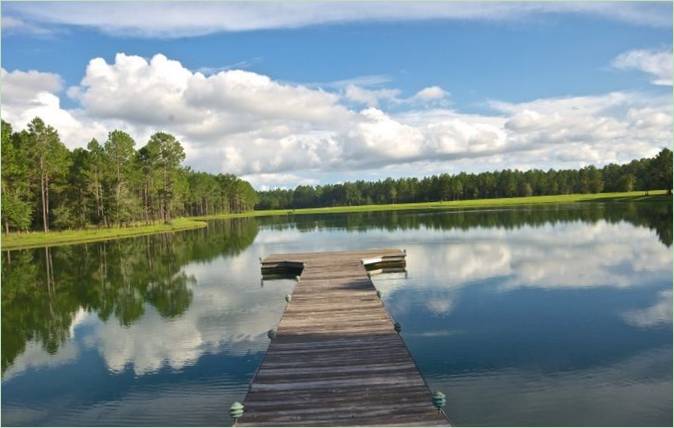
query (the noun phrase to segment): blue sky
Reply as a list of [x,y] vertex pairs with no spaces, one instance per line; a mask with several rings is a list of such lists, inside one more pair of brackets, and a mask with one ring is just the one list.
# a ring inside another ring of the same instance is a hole
[[[235,3],[186,4],[2,3],[2,50],[3,84],[9,93],[3,100],[3,117],[21,128],[33,112],[45,113],[57,127],[63,124],[62,138],[71,147],[83,146],[93,136],[103,139],[112,126],[128,129],[142,146],[149,133],[160,128],[177,133],[188,148],[188,163],[197,169],[233,172],[246,176],[258,187],[290,186],[300,183],[324,183],[349,179],[481,170],[508,167],[574,167],[589,163],[604,163],[651,155],[671,139],[671,3],[576,4],[572,3],[494,3],[467,6],[461,3],[412,4],[398,3],[323,4]],[[128,114],[141,97],[146,109],[167,111],[164,118]],[[158,53],[178,67],[150,61]],[[171,90],[181,91],[181,97],[164,99]],[[103,67],[92,67],[93,59],[102,58]],[[281,112],[260,107],[277,103]],[[176,123],[176,117],[189,117],[192,122]],[[264,151],[295,160],[278,160]],[[654,122],[643,126],[643,116]],[[121,98],[108,106],[109,97]],[[202,73],[206,87],[195,75]]]

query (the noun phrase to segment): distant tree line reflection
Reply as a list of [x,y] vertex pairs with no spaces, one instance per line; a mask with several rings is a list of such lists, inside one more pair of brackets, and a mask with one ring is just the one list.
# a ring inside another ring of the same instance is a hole
[[478,227],[512,229],[528,226],[538,226],[576,221],[595,222],[602,220],[612,223],[624,221],[654,230],[657,234],[660,241],[668,247],[672,245],[672,201],[666,197],[655,197],[653,202],[613,202],[609,203],[583,202],[574,204],[537,206],[522,206],[510,208],[493,208],[454,210],[394,211],[364,212],[345,214],[300,215],[292,216],[292,221],[280,223],[274,218],[258,218],[259,223],[274,230],[281,230],[293,228],[305,232],[319,229],[338,228],[349,230],[377,229],[390,231],[426,228],[436,230],[466,230]]

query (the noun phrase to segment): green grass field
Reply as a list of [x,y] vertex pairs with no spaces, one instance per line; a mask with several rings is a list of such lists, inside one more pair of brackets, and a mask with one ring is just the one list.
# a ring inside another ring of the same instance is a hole
[[188,218],[180,218],[172,221],[168,224],[140,225],[126,227],[94,228],[79,230],[53,231],[47,232],[34,232],[2,234],[2,250],[29,248],[100,241],[136,236],[185,230],[206,227],[206,222]]
[[408,210],[437,209],[492,208],[522,205],[555,204],[587,202],[621,202],[672,201],[672,197],[664,191],[649,191],[647,197],[643,191],[634,192],[562,195],[502,198],[399,204],[366,205],[299,209],[291,210],[267,210],[233,214],[225,214],[177,219],[168,224],[143,225],[120,228],[95,228],[69,231],[14,233],[2,234],[2,249],[5,250],[90,242],[108,240],[135,236],[184,230],[205,227],[205,220],[252,217],[286,215],[320,214]]

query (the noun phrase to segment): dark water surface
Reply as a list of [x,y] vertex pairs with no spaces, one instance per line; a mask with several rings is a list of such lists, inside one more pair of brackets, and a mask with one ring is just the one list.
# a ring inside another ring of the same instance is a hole
[[388,274],[375,277],[375,285],[383,291],[386,308],[403,327],[402,335],[428,384],[447,393],[447,412],[454,425],[672,425],[672,203],[582,204],[496,210],[373,213],[245,219],[211,222],[208,229],[90,244],[2,253],[2,425],[229,425],[228,405],[242,399],[268,344],[266,331],[278,323],[294,280],[261,281],[258,257],[278,252],[394,247],[408,250],[408,275]]

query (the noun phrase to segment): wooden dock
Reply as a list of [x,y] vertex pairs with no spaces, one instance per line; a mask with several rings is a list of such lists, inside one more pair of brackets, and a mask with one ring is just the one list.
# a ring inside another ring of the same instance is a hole
[[337,252],[282,254],[272,255],[262,260],[262,272],[302,273],[262,363],[250,385],[249,391],[244,401],[245,413],[237,422],[236,426],[344,426],[349,425],[450,426],[445,416],[432,406],[431,394],[379,297],[366,269],[366,264],[376,268],[405,264],[405,253],[399,250],[385,249],[350,252]]

